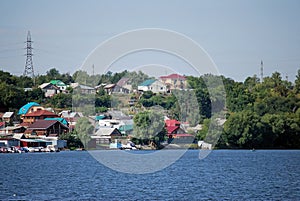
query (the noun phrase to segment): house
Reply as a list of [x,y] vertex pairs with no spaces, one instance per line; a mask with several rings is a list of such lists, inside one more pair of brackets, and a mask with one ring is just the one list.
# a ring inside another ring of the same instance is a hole
[[98,130],[95,134],[91,136],[91,139],[95,141],[97,146],[97,144],[109,144],[117,139],[122,136],[121,132],[117,129],[115,128],[103,127],[102,127],[98,129]]
[[166,119],[165,122],[165,127],[167,131],[167,134],[168,136],[176,134],[182,134],[186,132],[179,126],[181,125],[180,122],[174,119]]
[[139,85],[138,86],[138,91],[143,91],[141,92],[148,91],[152,91],[154,93],[163,93],[167,92],[167,90],[166,85],[161,82],[157,80],[151,79],[145,81]]
[[69,128],[67,126],[56,120],[38,120],[40,121],[35,121],[35,122],[29,125],[25,132],[26,135],[29,136],[37,136],[56,137],[60,135],[60,134],[68,132]]
[[96,94],[96,89],[92,87],[84,85],[77,83],[71,83],[71,87],[78,93],[83,94]]
[[41,90],[45,93],[45,97],[51,97],[56,94],[60,92],[60,88],[57,86],[51,83],[44,83],[38,87],[42,89]]
[[46,110],[37,110],[37,111],[25,114],[23,117],[23,123],[31,124],[38,120],[42,120],[46,118],[52,118],[57,117],[59,116],[54,113]]
[[80,112],[76,112],[66,111],[67,110],[60,112],[59,115],[60,117],[65,119],[68,123],[69,129],[72,130],[75,128],[76,123],[78,119],[83,117],[83,114]]
[[129,84],[130,78],[122,78],[116,83],[116,87],[115,85],[113,92],[120,93],[124,93],[128,94],[129,93],[132,91],[132,86],[133,85]]
[[60,91],[65,91],[67,89],[67,85],[63,82],[60,80],[52,80],[49,82],[59,88]]
[[0,129],[0,134],[3,135],[11,135],[17,133],[24,133],[26,129],[25,127],[21,126],[8,126]]
[[105,85],[103,89],[106,91],[107,94],[110,94],[114,92],[114,89],[116,85],[114,84],[107,84],[106,87]]
[[13,119],[14,112],[5,112],[2,117],[2,121],[7,122],[7,123],[12,122],[12,117]]
[[168,143],[186,143],[188,144],[193,142],[195,138],[195,136],[190,134],[187,134],[185,130],[181,128],[181,126],[180,122],[174,119],[169,119],[165,120],[165,127],[167,131],[168,141]]
[[9,147],[16,146],[20,146],[20,141],[16,139],[10,137],[8,138],[0,138],[0,147]]
[[38,136],[31,136],[34,138],[26,138],[24,134],[22,133],[20,134],[14,134],[12,138],[18,140],[19,142],[19,146],[24,147],[46,147],[49,145],[55,146],[57,149],[61,149],[67,146],[67,141],[65,140],[59,140],[58,137],[54,137]]
[[186,77],[178,74],[169,74],[171,75],[163,76],[159,77],[159,80],[167,86],[168,90],[168,91],[174,89],[185,89],[187,86],[187,82]]
[[18,114],[19,115],[21,115],[21,119],[23,119],[23,116],[28,113],[34,112],[40,110],[44,110],[44,108],[37,103],[35,102],[30,102],[26,104],[19,109]]
[[19,109],[18,115],[24,115],[28,113],[26,112],[32,111],[31,109],[35,106],[40,106],[38,103],[34,102],[30,102],[26,104]]

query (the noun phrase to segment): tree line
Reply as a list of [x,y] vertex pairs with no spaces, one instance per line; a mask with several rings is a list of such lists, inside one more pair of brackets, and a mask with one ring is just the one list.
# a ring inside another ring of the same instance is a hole
[[[175,119],[190,122],[193,127],[200,123],[203,129],[199,131],[195,134],[196,139],[200,140],[204,139],[209,129],[210,123],[214,110],[223,112],[226,119],[221,136],[216,147],[223,148],[300,148],[300,70],[298,70],[295,81],[292,82],[282,79],[280,72],[274,72],[270,77],[264,77],[262,81],[256,76],[246,78],[244,82],[238,82],[223,76],[207,75],[203,75],[199,77],[187,76],[187,80],[190,90],[183,91],[179,93],[175,91],[171,94],[154,94],[150,92],[145,93],[141,96],[132,95],[132,97],[138,97],[137,107],[146,109],[155,106],[161,106],[163,114]],[[66,84],[77,82],[91,86],[95,86],[104,83],[117,83],[121,78],[126,77],[131,78],[133,87],[137,87],[138,84],[151,77],[141,72],[131,72],[125,71],[117,73],[109,72],[103,75],[89,75],[83,71],[78,71],[71,75],[67,73],[61,74],[57,69],[53,68],[46,72],[46,74],[37,76],[33,79],[22,76],[16,76],[4,71],[0,71],[0,109],[3,111],[16,111],[25,104],[30,101],[34,101],[46,106],[63,109],[70,109],[72,106],[72,89],[67,89],[71,92],[68,94],[58,94],[50,98],[45,98],[43,91],[37,86],[54,79],[58,79],[62,81]],[[99,90],[95,97],[96,112],[102,112],[107,110],[111,105],[112,97],[103,90]],[[187,102],[195,97],[196,104],[186,104],[183,106],[177,103]],[[142,118],[136,117],[137,121],[142,125],[148,125],[140,119],[148,119],[140,115]],[[25,88],[33,88],[29,91]],[[209,90],[207,85],[212,86]]]

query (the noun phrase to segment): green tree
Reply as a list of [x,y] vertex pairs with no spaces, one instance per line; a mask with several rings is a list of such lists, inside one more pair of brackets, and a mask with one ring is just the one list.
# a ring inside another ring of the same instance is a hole
[[80,139],[79,139],[77,134],[76,131],[72,131],[74,132],[69,132],[61,134],[59,137],[59,139],[64,140],[68,141],[67,142],[67,148],[70,148],[68,149],[74,150],[74,149],[83,147],[83,145]]
[[295,84],[294,89],[295,93],[298,93],[299,95],[300,91],[300,69],[298,69],[295,81]]
[[134,116],[133,120],[134,122],[134,127],[133,131],[134,137],[143,140],[148,140],[148,142],[151,142],[155,140],[155,137],[158,137],[158,139],[163,139],[165,134],[164,124],[164,120],[163,116],[159,111],[155,110],[148,110],[146,111],[140,112]]
[[78,120],[76,124],[75,130],[77,134],[77,136],[81,141],[85,149],[88,149],[88,144],[91,139],[91,133],[92,135],[94,131],[94,127],[87,117],[83,117],[79,119]]

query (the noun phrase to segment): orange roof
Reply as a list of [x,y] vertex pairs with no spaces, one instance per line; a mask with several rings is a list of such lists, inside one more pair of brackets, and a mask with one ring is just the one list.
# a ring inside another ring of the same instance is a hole
[[27,113],[27,114],[23,116],[28,117],[34,117],[45,116],[49,117],[49,116],[53,117],[57,117],[59,116],[54,113],[46,110],[38,110],[36,111],[31,113]]

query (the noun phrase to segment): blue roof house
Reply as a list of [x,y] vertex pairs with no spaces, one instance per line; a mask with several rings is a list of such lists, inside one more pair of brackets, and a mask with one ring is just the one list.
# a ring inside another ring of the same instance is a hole
[[31,108],[34,106],[40,106],[38,103],[34,102],[30,102],[20,108],[18,114],[19,115],[23,115],[27,114],[27,113],[30,109]]

